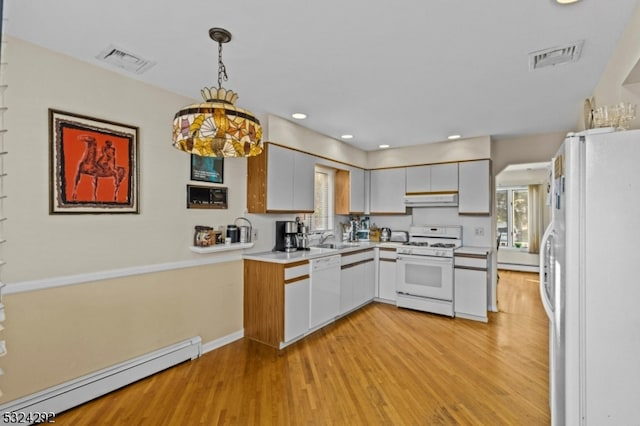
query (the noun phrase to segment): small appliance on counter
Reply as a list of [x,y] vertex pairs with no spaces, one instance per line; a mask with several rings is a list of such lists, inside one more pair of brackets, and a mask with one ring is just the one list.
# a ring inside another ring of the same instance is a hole
[[389,241],[392,242],[396,242],[405,243],[409,241],[408,232],[406,231],[399,231],[393,230],[395,231],[391,231]]
[[273,251],[293,252],[297,250],[297,242],[298,226],[297,222],[291,221],[276,221],[275,230],[275,244]]
[[310,248],[308,233],[309,235],[309,228],[303,222],[297,221],[298,230],[297,237],[297,248],[300,250],[309,250],[309,246]]
[[226,237],[231,239],[231,243],[236,243],[240,242],[240,234],[238,226],[231,224],[233,225],[227,225],[226,232]]
[[391,229],[389,228],[381,228],[380,231],[380,241],[383,242],[389,242],[391,237]]
[[252,229],[252,225],[250,221],[246,218],[242,217],[235,218],[234,225],[240,220],[244,221],[249,224],[247,225],[236,226],[239,230],[239,243],[247,243],[251,242]]

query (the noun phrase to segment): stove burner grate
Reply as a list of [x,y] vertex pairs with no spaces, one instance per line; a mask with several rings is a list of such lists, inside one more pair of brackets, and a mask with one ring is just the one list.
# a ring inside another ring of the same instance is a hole
[[456,244],[452,243],[435,243],[431,245],[431,247],[440,248],[454,248]]

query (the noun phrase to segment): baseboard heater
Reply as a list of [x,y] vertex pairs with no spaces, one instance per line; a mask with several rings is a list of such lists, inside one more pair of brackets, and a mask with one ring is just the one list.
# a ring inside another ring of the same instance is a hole
[[[184,341],[104,369],[53,387],[37,393],[8,403],[0,406],[0,412],[50,412],[59,413],[84,403],[182,362],[195,359],[201,355],[202,351],[201,337],[194,337]],[[7,424],[3,416],[1,424]]]

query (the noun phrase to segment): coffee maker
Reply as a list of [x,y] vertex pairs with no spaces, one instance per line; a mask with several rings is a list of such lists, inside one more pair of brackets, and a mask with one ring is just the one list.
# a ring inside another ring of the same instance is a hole
[[297,250],[297,239],[298,227],[296,222],[292,221],[276,221],[275,230],[275,236],[276,242],[273,250],[276,251],[292,252]]

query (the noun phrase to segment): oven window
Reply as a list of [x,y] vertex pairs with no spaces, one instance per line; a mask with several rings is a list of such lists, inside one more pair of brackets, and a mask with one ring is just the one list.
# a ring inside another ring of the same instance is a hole
[[442,287],[442,283],[443,279],[442,274],[442,266],[436,266],[412,264],[405,264],[405,283],[408,284],[415,285],[438,288]]

